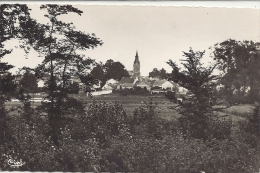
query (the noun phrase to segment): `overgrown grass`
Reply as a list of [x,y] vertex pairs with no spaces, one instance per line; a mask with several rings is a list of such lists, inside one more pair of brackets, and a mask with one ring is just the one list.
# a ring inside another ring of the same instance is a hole
[[249,104],[244,104],[242,105],[235,105],[230,107],[226,109],[223,109],[223,113],[224,112],[228,114],[238,116],[244,118],[246,118],[248,114],[252,112],[253,106]]

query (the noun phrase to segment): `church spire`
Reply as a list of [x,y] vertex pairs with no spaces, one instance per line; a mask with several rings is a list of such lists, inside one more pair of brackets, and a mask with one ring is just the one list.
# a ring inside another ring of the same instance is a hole
[[133,77],[136,78],[140,78],[140,63],[138,53],[138,51],[136,51],[135,62],[134,60],[133,69]]
[[139,65],[140,63],[138,53],[138,51],[136,51],[136,54],[134,64],[138,63]]

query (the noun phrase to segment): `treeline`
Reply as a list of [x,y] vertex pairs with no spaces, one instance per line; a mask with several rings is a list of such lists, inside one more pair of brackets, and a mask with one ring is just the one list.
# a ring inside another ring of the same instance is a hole
[[251,41],[238,41],[230,39],[220,43],[215,44],[213,48],[213,53],[214,61],[217,62],[217,68],[221,71],[222,75],[218,82],[221,86],[218,92],[221,97],[231,103],[254,103],[255,101],[259,101],[260,85],[260,73],[259,69],[260,65],[260,43]]

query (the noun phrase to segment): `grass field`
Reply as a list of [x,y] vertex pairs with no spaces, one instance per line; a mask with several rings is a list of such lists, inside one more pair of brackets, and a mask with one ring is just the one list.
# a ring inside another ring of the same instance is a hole
[[251,112],[253,108],[253,106],[249,104],[243,104],[239,105],[235,105],[225,110],[225,112],[230,113],[228,114],[236,115],[241,117],[245,117],[245,115]]
[[[155,103],[157,103],[158,107],[157,111],[161,117],[168,120],[172,120],[176,119],[177,116],[178,118],[178,113],[174,110],[169,108],[173,107],[171,106],[176,106],[176,104],[169,101],[163,94],[145,95],[135,95],[121,96],[117,94],[102,95],[98,96],[90,97],[85,94],[80,94],[76,95],[69,95],[71,96],[84,102],[84,103],[91,104],[94,100],[97,101],[113,102],[112,103],[118,102],[123,105],[124,108],[127,113],[127,115],[133,115],[134,110],[149,100],[149,98],[152,98]],[[218,112],[220,116],[226,115],[231,117],[233,121],[236,121],[244,119],[248,113],[252,111],[253,106],[248,104],[243,104],[245,105],[235,105],[223,110],[219,112]],[[19,106],[22,104],[19,102],[7,102],[6,104],[9,108],[13,106]],[[42,103],[31,103],[34,108]]]
[[254,105],[246,104],[242,104],[238,105],[234,105],[228,108],[224,109],[223,110],[218,112],[221,116],[227,115],[231,117],[233,121],[235,121],[244,120],[248,115],[249,114],[252,112],[253,106]]
[[97,101],[103,101],[110,102],[115,103],[113,102],[118,102],[123,105],[124,108],[128,115],[133,115],[134,110],[149,100],[149,98],[152,98],[154,102],[158,105],[158,111],[160,116],[168,120],[172,120],[176,118],[178,115],[176,111],[169,108],[177,104],[171,103],[168,99],[167,100],[163,94],[145,95],[144,96],[136,95],[121,96],[117,94],[112,94],[106,95],[96,96],[92,98],[87,96],[84,94],[80,94],[78,95],[73,95],[73,97],[81,100],[88,103],[92,103],[94,100]]
[[[121,96],[117,94],[109,94],[111,95],[106,95],[96,96],[92,98],[85,95],[80,95],[74,96],[74,97],[90,103],[94,100],[99,101],[115,102],[117,101],[122,104],[126,111],[129,115],[133,113],[135,108],[137,108],[146,101],[150,98],[152,98],[154,102],[158,103],[158,110],[160,114],[161,117],[170,120],[176,119],[177,116],[178,118],[178,113],[174,110],[169,108],[176,105],[168,100],[163,94],[158,94],[142,96],[133,95],[125,96]],[[218,112],[220,116],[225,115],[229,116],[233,121],[237,121],[242,120],[246,117],[246,115],[252,111],[253,106],[249,104],[243,104],[239,105],[235,105],[223,110],[219,112]]]

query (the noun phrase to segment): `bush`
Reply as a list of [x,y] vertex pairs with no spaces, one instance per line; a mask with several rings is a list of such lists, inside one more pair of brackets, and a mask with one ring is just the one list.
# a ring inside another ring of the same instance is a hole
[[147,88],[135,87],[134,88],[130,88],[120,89],[118,92],[119,94],[123,96],[130,95],[145,95],[149,94],[149,90],[148,92]]
[[79,84],[75,82],[71,84],[69,84],[69,87],[67,89],[67,93],[70,94],[78,94],[80,89],[79,86]]
[[259,111],[260,107],[258,103],[255,103],[254,106],[253,111],[252,109],[251,113],[247,114],[246,119],[247,120],[241,121],[239,123],[239,129],[240,129],[245,133],[245,137],[243,138],[245,143],[249,144],[251,147],[256,148],[257,148],[258,145],[260,145],[259,141],[260,135],[260,113]]
[[175,103],[177,102],[177,99],[175,95],[175,92],[169,91],[168,90],[165,94],[166,98],[170,100]]
[[123,109],[122,105],[117,102],[114,104],[110,102],[98,102],[94,101],[91,105],[88,106],[87,114],[85,118],[84,119],[85,126],[87,127],[87,133],[89,134],[89,138],[95,138],[99,142],[104,145],[108,140],[110,138],[113,136],[117,136],[121,133],[126,133],[127,135],[129,127],[127,121],[128,121],[125,110]]

